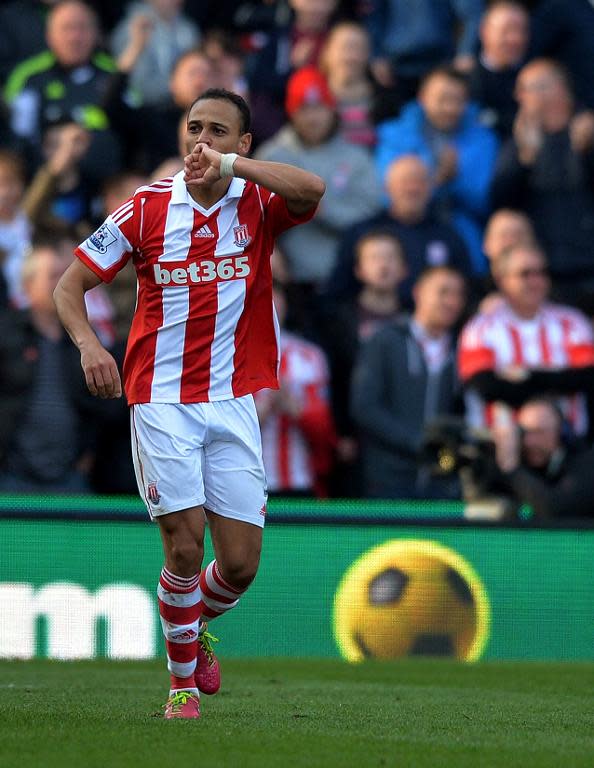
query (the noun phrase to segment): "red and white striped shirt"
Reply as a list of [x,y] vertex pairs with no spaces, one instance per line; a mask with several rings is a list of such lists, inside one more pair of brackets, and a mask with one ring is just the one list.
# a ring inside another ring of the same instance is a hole
[[276,388],[279,357],[278,326],[273,308],[270,257],[276,237],[286,229],[312,218],[315,208],[301,215],[291,214],[283,198],[251,182],[234,177],[225,196],[207,210],[191,199],[181,173],[139,188],[134,195],[107,218],[103,225],[76,249],[76,255],[106,283],[132,258],[138,277],[137,305],[129,336],[124,368],[124,382],[128,404],[151,402],[188,403],[222,400],[245,395],[264,387]]
[[[324,353],[319,347],[292,334],[282,331],[280,376],[282,385],[301,406],[300,416],[293,418],[286,413],[271,412],[262,425],[263,459],[269,491],[312,490],[315,485],[315,459],[316,443],[324,442],[326,446],[332,446],[334,436],[328,388],[329,376],[327,361]],[[265,402],[269,393],[262,391],[255,398],[257,407]]]
[[[546,303],[533,319],[527,320],[516,315],[505,302],[491,312],[478,314],[469,321],[463,330],[460,341],[458,362],[461,379],[466,381],[479,372],[489,370],[497,372],[513,367],[550,370],[594,365],[594,338],[591,324],[581,312],[568,306]],[[588,425],[586,406],[583,396],[577,395],[561,399],[560,405],[577,434],[585,434]],[[467,414],[470,425],[478,427],[493,426],[493,408],[483,402],[476,392],[469,392],[467,399]]]

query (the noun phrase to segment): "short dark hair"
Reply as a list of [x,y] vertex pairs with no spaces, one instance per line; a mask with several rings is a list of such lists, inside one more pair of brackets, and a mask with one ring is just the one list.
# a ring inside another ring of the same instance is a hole
[[466,291],[468,283],[466,275],[456,266],[449,264],[441,264],[437,265],[432,265],[424,267],[423,270],[419,273],[414,282],[415,286],[423,283],[436,274],[443,273],[449,274],[458,277],[462,282]]
[[250,109],[245,99],[238,94],[222,88],[210,88],[205,91],[191,104],[187,114],[189,115],[194,106],[200,101],[208,99],[226,101],[234,105],[240,113],[240,130],[242,134],[249,132],[251,125],[251,114]]
[[439,76],[448,78],[455,81],[459,84],[464,87],[467,93],[470,91],[470,87],[469,80],[466,74],[457,69],[453,65],[445,63],[434,68],[424,75],[420,83],[419,91],[423,89],[428,82],[435,77]]

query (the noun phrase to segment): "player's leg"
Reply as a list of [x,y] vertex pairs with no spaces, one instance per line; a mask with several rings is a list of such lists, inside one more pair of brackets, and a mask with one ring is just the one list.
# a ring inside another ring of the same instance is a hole
[[204,524],[204,512],[201,506],[158,517],[158,522],[164,549],[165,563],[161,573],[158,587],[159,611],[167,649],[168,667],[171,676],[170,691],[189,690],[195,692],[194,673],[197,659],[199,624],[202,607],[199,580],[203,554]]
[[240,597],[247,589],[255,578],[259,564],[262,545],[262,527],[254,524],[219,515],[207,509],[206,511],[215,555],[215,559],[204,568],[201,575],[202,600],[204,605],[202,616],[210,620],[216,618],[237,605]]
[[[205,444],[204,478],[206,502],[205,507],[216,559],[206,565],[201,574],[200,583],[203,607],[202,618],[209,621],[236,607],[242,595],[255,577],[259,563],[267,498],[258,421],[252,397],[208,404],[211,412],[208,433],[212,439]],[[210,644],[200,642],[196,676],[200,690],[215,693],[220,683],[219,669]]]
[[170,695],[166,708],[165,717],[197,717],[199,713],[199,700],[194,678],[197,655],[199,626],[201,610],[199,578],[202,561],[205,520],[203,507],[204,497],[202,474],[202,449],[199,442],[200,424],[188,424],[188,414],[184,408],[166,404],[144,404],[132,407],[132,431],[134,460],[138,484],[152,518],[158,522],[164,549],[165,561],[158,584],[159,611],[166,643],[170,678]]

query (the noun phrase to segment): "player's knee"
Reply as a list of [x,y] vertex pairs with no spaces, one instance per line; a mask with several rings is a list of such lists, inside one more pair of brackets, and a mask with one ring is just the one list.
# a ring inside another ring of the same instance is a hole
[[184,540],[180,541],[174,541],[171,545],[168,554],[168,559],[175,573],[181,576],[188,577],[194,575],[200,569],[203,555],[203,548],[198,542],[191,540]]
[[246,590],[250,585],[256,576],[258,565],[258,561],[251,561],[247,560],[243,561],[227,561],[221,569],[221,574],[227,583],[235,589],[242,591]]

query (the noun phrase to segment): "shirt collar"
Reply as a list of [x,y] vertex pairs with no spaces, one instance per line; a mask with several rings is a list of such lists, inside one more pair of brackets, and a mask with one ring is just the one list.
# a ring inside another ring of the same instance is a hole
[[[195,201],[191,197],[184,181],[184,171],[182,170],[175,175],[173,179],[172,193],[170,202],[174,205],[180,204],[196,205]],[[242,196],[246,183],[245,179],[234,177],[232,180],[226,193],[215,205],[221,204],[227,199],[234,198],[238,198]]]
[[411,318],[410,323],[411,332],[415,338],[421,345],[425,343],[439,343],[445,345],[450,343],[451,339],[451,335],[449,332],[445,332],[438,337],[430,337],[427,333],[417,322],[414,318]]

